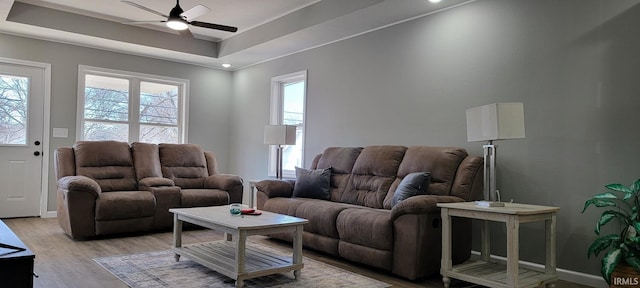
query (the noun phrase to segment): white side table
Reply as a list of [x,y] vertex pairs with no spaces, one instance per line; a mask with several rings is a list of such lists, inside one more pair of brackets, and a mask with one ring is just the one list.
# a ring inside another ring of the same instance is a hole
[[257,209],[257,203],[256,199],[257,195],[257,190],[255,186],[257,182],[263,181],[261,180],[249,180],[250,190],[249,207],[254,208],[252,209]]
[[[449,287],[450,277],[489,287],[537,287],[545,283],[547,287],[554,287],[557,280],[556,261],[556,215],[560,208],[555,207],[510,203],[506,203],[505,207],[485,207],[476,205],[475,202],[465,202],[461,203],[440,203],[436,205],[441,208],[442,226],[442,252],[441,273],[443,277],[444,287]],[[481,230],[481,261],[469,261],[452,267],[451,236],[451,217],[461,217],[484,220]],[[519,267],[519,227],[520,223],[539,221],[545,220],[546,259],[544,272],[535,271]],[[507,229],[507,261],[506,265],[500,263],[492,262],[490,258],[490,237],[488,221],[505,222]]]

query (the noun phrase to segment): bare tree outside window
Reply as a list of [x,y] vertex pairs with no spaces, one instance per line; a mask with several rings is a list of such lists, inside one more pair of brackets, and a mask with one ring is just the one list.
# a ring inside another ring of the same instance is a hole
[[27,144],[27,133],[29,86],[29,79],[26,77],[21,77],[5,75],[0,75],[0,144],[7,144],[22,145]]
[[128,141],[129,99],[129,81],[125,79],[93,75],[86,75],[85,79],[84,124],[84,140],[109,140]]
[[178,103],[179,99],[178,94],[178,86],[148,82],[141,82],[140,115],[140,141],[154,143],[179,143],[178,118]]
[[134,78],[129,79],[107,76],[86,74],[85,78],[83,130],[83,140],[98,140],[137,141],[153,143],[180,143],[181,139],[180,118],[180,86],[176,85],[149,81],[140,81]]

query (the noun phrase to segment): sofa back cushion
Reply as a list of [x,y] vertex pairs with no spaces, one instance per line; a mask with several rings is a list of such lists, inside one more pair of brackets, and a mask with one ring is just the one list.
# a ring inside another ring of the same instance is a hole
[[159,148],[157,144],[149,143],[135,142],[131,144],[131,149],[137,180],[140,180],[149,177],[162,177],[162,173],[160,161],[159,156]]
[[398,169],[407,149],[405,146],[368,146],[363,149],[356,161],[344,192],[340,202],[375,208],[383,208],[383,203],[388,192],[398,173]]
[[199,145],[191,144],[164,144],[159,144],[159,155],[162,173],[163,177],[171,179],[175,182],[175,185],[185,189],[196,189],[204,187],[204,180],[209,176],[205,154]]
[[395,190],[403,178],[407,175],[414,172],[429,172],[431,175],[428,193],[436,195],[451,195],[451,192],[459,165],[467,156],[467,151],[461,148],[449,147],[413,146],[408,148],[399,166],[396,178],[384,201],[384,208],[391,209]]
[[348,180],[355,163],[363,148],[359,147],[329,147],[324,150],[322,154],[317,157],[312,165],[312,169],[324,169],[331,168],[330,187],[330,200],[334,202],[340,202],[342,198],[342,195],[347,185]]
[[98,184],[103,192],[116,191],[126,191],[137,190],[137,184],[132,156],[130,150],[129,144],[125,142],[109,141],[78,141],[73,147],[75,156],[76,174],[88,177],[94,179]]

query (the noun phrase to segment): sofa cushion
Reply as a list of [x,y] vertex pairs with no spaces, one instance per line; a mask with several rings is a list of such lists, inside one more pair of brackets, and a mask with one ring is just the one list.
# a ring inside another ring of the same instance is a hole
[[409,174],[403,178],[399,185],[396,189],[394,193],[393,200],[393,207],[399,202],[410,197],[417,195],[426,195],[428,192],[430,173],[426,172],[415,172]]
[[263,210],[285,215],[294,216],[296,215],[296,211],[298,206],[312,199],[302,198],[274,197],[276,198],[269,198],[264,204]]
[[324,150],[323,153],[317,156],[312,165],[312,169],[317,169],[332,168],[330,183],[330,193],[331,201],[340,202],[352,170],[356,160],[360,154],[363,148],[359,147],[329,147]]
[[[73,145],[76,164],[76,174],[88,177],[95,180],[104,192],[110,191],[138,190],[136,179],[134,166],[128,143],[115,141],[79,141]],[[105,151],[109,151],[109,153],[102,153]]]
[[151,192],[145,191],[122,191],[118,192],[109,192],[101,193],[96,202],[95,219],[96,221],[140,218],[153,216],[155,212],[155,197]]
[[403,177],[413,172],[429,171],[431,175],[429,188],[430,194],[439,195],[450,195],[452,185],[454,181],[458,167],[467,154],[465,150],[460,148],[446,147],[412,146],[408,148],[403,159],[398,169],[398,176]]
[[216,189],[181,189],[181,207],[191,207],[214,206],[225,205],[229,204],[229,196],[227,192],[222,190]]
[[316,199],[329,200],[330,198],[330,184],[331,168],[311,170],[295,167],[296,173],[296,180],[293,192],[293,197],[312,198]]
[[161,163],[159,158],[158,145],[150,143],[135,142],[131,144],[131,151],[134,162],[134,165],[137,179],[139,180],[150,177],[162,177]]
[[393,224],[390,218],[390,211],[381,209],[353,208],[341,211],[337,218],[336,222],[337,230],[340,240],[364,246],[387,251],[393,250]]
[[176,186],[187,189],[199,188],[203,188],[204,178],[209,177],[206,159],[203,151],[199,145],[191,144],[167,144],[163,143],[159,145],[159,155],[162,173],[164,177],[174,180]]
[[364,206],[374,208],[383,208],[383,202],[393,182],[396,178],[399,166],[403,158],[407,148],[403,146],[368,146],[363,149],[356,161],[353,168],[351,176],[340,202]]
[[353,205],[339,203],[322,200],[312,199],[305,199],[308,200],[299,204],[296,209],[294,216],[309,220],[309,223],[305,224],[304,231],[330,237],[335,239],[339,239],[339,235],[336,227],[336,223],[338,216],[343,210],[351,208],[358,207]]

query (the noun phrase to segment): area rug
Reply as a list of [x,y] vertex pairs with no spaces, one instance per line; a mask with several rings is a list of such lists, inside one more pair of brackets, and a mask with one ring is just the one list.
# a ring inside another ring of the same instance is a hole
[[[182,256],[179,262],[175,261],[173,252],[167,250],[130,255],[113,256],[94,259],[99,265],[113,274],[130,287],[135,288],[168,287],[205,287],[209,288],[228,287],[235,287],[235,280],[211,270]],[[391,285],[326,264],[309,258],[303,257],[304,266],[300,278],[295,280],[292,272],[271,275],[245,280],[245,287],[276,287],[280,288],[293,287],[360,287],[365,288],[390,287]],[[272,253],[283,255],[290,255],[270,247],[252,242],[251,246],[257,246]]]

